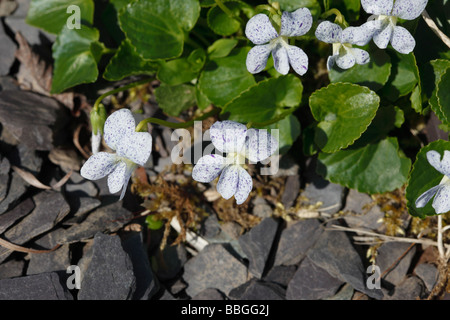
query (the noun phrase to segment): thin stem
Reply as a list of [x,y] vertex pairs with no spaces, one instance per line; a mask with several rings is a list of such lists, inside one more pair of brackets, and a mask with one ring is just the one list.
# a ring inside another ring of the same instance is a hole
[[267,11],[274,15],[278,14],[277,10],[271,6],[267,5],[259,5],[255,7],[255,11],[258,12]]
[[450,48],[450,38],[443,33],[437,26],[435,23],[428,14],[426,10],[425,9],[422,13],[422,16],[425,21],[427,24],[438,37],[443,41],[446,46]]
[[151,117],[143,120],[139,123],[135,130],[137,132],[145,131],[145,126],[149,123],[157,124],[160,125],[168,127],[173,129],[186,128],[193,126],[194,122],[197,121],[201,121],[214,115],[220,112],[221,109],[216,108],[209,112],[204,114],[201,116],[195,119],[185,122],[178,123],[170,122],[156,118]]
[[442,259],[445,259],[445,255],[443,241],[442,232],[443,234],[442,227],[442,215],[438,215],[438,231],[437,238],[438,248],[439,254]]
[[323,13],[321,16],[322,19],[325,19],[334,14],[335,15],[336,15],[335,23],[339,24],[340,25],[345,28],[346,27],[348,27],[348,24],[344,17],[338,9],[334,8],[331,9]]
[[241,24],[243,22],[241,18],[236,16],[222,1],[223,0],[215,0],[216,3],[218,7],[232,19],[238,20]]
[[98,111],[99,106],[103,99],[109,96],[120,92],[125,91],[131,88],[147,83],[153,80],[152,78],[148,78],[135,82],[131,83],[127,85],[107,92],[100,96],[95,102],[93,108],[96,111]]

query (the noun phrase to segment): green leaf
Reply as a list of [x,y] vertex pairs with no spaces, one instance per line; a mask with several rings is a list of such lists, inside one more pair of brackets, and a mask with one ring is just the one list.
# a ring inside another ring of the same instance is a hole
[[[265,129],[276,129],[280,131],[278,131],[279,147],[279,153],[284,154],[289,151],[289,150],[300,135],[301,130],[301,126],[299,121],[294,115],[290,114],[290,115],[279,121],[275,123],[268,126],[260,127]],[[273,130],[272,132],[269,130],[268,132],[273,134]]]
[[303,144],[302,146],[303,154],[306,156],[312,156],[318,152],[319,150],[316,145],[314,141],[315,125],[316,127],[317,123],[313,123],[303,129],[302,134],[302,140]]
[[228,119],[243,123],[248,122],[263,122],[268,121],[281,114],[287,108],[297,107],[301,102],[303,87],[300,79],[293,75],[289,74],[278,78],[270,78],[260,82],[245,91],[225,106],[222,113],[227,115]]
[[216,4],[215,0],[200,0],[200,3],[201,7],[210,7],[214,5],[216,5]]
[[367,88],[348,83],[334,83],[313,93],[310,97],[309,101],[311,110],[315,120],[319,122],[316,128],[315,135],[315,142],[319,148],[325,152],[333,152],[351,145],[367,128],[374,118],[378,108],[380,100],[376,93]]
[[196,103],[195,91],[195,87],[191,85],[185,84],[174,86],[162,85],[155,89],[154,94],[160,108],[167,114],[171,116],[177,116],[183,111],[195,105]]
[[146,1],[135,1],[119,13],[119,21],[121,28],[137,51],[144,59],[151,59],[149,60],[175,58],[181,55],[183,50],[184,38],[184,32],[192,29],[198,19],[200,8],[198,0],[150,0]]
[[[444,115],[438,100],[437,97],[437,88],[442,76],[450,67],[450,60],[438,59],[429,62],[432,67],[434,72],[434,86],[431,94],[429,98],[429,105],[441,122],[447,122],[447,117]],[[429,80],[428,84],[432,82]]]
[[418,113],[422,113],[423,109],[422,100],[421,89],[420,85],[417,85],[413,90],[411,96],[410,95],[411,107]]
[[450,121],[450,68],[446,68],[448,69],[442,75],[437,85],[437,89],[436,94],[440,109],[445,118],[446,121],[443,123],[449,123]]
[[308,8],[311,12],[312,16],[316,18],[320,15],[321,11],[321,9],[320,4],[318,0],[269,0],[270,5],[271,4],[275,2],[278,2],[282,11],[287,11],[291,12],[304,7]]
[[343,70],[336,66],[328,72],[331,82],[348,82],[365,86],[366,86],[375,92],[384,86],[388,80],[391,72],[391,60],[389,55],[382,50],[375,50],[375,52],[371,53],[370,62],[364,65],[356,65],[349,69]]
[[80,10],[80,20],[92,26],[94,14],[94,2],[91,0],[72,0],[69,2],[66,0],[32,0],[27,15],[26,22],[31,25],[42,29],[50,33],[57,34],[61,31],[66,24],[68,19],[73,13],[67,13],[67,10],[70,5],[78,6]]
[[407,207],[411,215],[417,217],[424,218],[427,216],[432,216],[436,214],[434,209],[432,207],[432,199],[424,208],[415,208],[415,202],[419,196],[432,187],[438,185],[443,177],[443,175],[430,165],[425,154],[430,150],[434,150],[443,155],[445,150],[450,150],[450,142],[442,140],[438,140],[432,142],[420,150],[417,155],[413,166],[411,172],[406,190]]
[[245,90],[255,84],[254,76],[248,72],[246,66],[246,57],[250,47],[235,48],[227,57],[219,58],[210,60],[205,66],[204,69],[199,78],[199,85],[200,89],[215,106],[222,107]]
[[193,51],[189,56],[184,58],[180,58],[168,61],[161,61],[159,71],[158,69],[157,77],[160,81],[170,85],[177,85],[188,82],[192,80],[197,77],[206,60],[206,55],[203,49],[200,48]]
[[196,89],[196,93],[195,91],[196,97],[196,102],[197,106],[200,110],[204,110],[205,109],[209,106],[211,105],[211,101],[209,101],[208,97],[203,93],[197,83]]
[[371,194],[387,192],[400,187],[406,182],[410,168],[411,162],[399,149],[397,138],[390,137],[375,143],[359,148],[349,148],[332,154],[322,153],[319,154],[317,172],[327,179],[331,181],[359,191]]
[[407,54],[402,54],[391,51],[391,57],[392,65],[391,74],[387,83],[379,92],[391,101],[396,101],[400,97],[404,96],[412,92],[414,88],[418,85],[420,80],[418,67],[417,66],[415,57],[413,53]]
[[224,38],[216,41],[210,46],[208,47],[207,52],[209,59],[213,59],[225,57],[235,48],[238,43],[238,40],[234,39],[230,39]]
[[[239,30],[241,26],[240,22],[236,19],[230,16],[226,13],[218,6],[212,6],[208,12],[207,17],[207,21],[208,25],[215,33],[223,36],[227,36],[231,35],[235,33]],[[239,16],[240,11],[244,4],[239,1],[227,1],[223,3],[235,16]]]
[[97,64],[102,52],[103,44],[99,42],[99,33],[97,29],[89,28],[83,25],[80,29],[70,29],[64,28],[57,38],[53,46],[53,57],[55,61],[51,93],[59,93],[73,86],[85,83],[96,82],[98,75],[98,71]]
[[104,78],[109,81],[117,81],[129,76],[139,74],[155,74],[158,67],[158,63],[147,60],[142,59],[136,52],[135,48],[131,44],[128,39],[124,39],[115,55],[111,59],[108,64],[103,75]]

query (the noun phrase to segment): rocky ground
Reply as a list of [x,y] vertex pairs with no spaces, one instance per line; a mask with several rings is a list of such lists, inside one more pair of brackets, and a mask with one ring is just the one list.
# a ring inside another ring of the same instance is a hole
[[[436,249],[432,245],[395,241],[375,235],[416,238],[421,230],[423,239],[433,240],[434,220],[418,221],[406,214],[401,189],[387,195],[371,196],[325,181],[314,173],[314,158],[299,163],[295,152],[281,157],[281,170],[273,177],[255,177],[255,188],[246,204],[237,209],[233,200],[225,201],[216,196],[214,185],[191,183],[189,167],[172,167],[169,156],[174,143],[170,140],[171,130],[159,128],[152,129],[155,146],[151,161],[138,173],[123,202],[108,192],[105,181],[88,181],[79,176],[79,169],[89,154],[89,135],[88,110],[94,99],[111,84],[82,85],[81,92],[50,96],[51,63],[45,63],[55,38],[24,23],[29,0],[0,1],[0,87],[0,299],[90,300],[94,299],[211,300],[307,300],[330,299],[342,300],[450,298],[440,286]],[[144,213],[156,213],[168,221],[161,229],[148,229]],[[380,289],[367,287],[371,263],[379,267],[382,279]],[[144,116],[153,116],[158,108],[151,100],[143,102]],[[74,287],[73,269],[77,267],[81,278],[81,288]],[[180,217],[179,229],[175,223],[169,224],[174,217]],[[190,228],[186,234],[184,226],[188,221]],[[19,6],[5,6],[8,1]]]

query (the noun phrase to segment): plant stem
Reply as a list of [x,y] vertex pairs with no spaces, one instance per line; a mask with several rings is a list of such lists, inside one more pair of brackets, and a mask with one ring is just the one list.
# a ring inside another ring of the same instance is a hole
[[216,108],[211,111],[195,119],[185,122],[178,123],[170,122],[156,118],[151,117],[145,119],[140,122],[136,128],[135,132],[145,131],[145,126],[149,123],[157,124],[160,125],[168,127],[173,129],[186,128],[193,126],[194,122],[197,121],[201,121],[214,115],[220,112],[221,109],[217,108]]
[[100,96],[95,102],[93,108],[96,111],[98,111],[99,106],[103,99],[111,95],[115,94],[119,92],[125,91],[131,88],[147,83],[153,80],[153,78],[146,78],[129,84],[125,86],[109,91]]
[[445,259],[445,255],[443,243],[443,239],[442,222],[442,214],[438,215],[438,228],[437,241],[439,254],[441,258],[442,259],[444,260]]
[[425,21],[427,24],[438,37],[443,41],[446,46],[450,48],[450,38],[443,33],[437,26],[435,23],[428,14],[426,10],[425,9],[422,13],[422,16]]
[[241,18],[240,20],[240,17],[238,17],[227,7],[226,6],[222,1],[223,0],[215,0],[216,3],[218,7],[232,19],[234,19],[240,22],[241,23],[243,22]]
[[321,16],[322,19],[325,19],[333,14],[336,15],[335,23],[339,24],[340,25],[345,28],[348,27],[348,24],[344,17],[338,9],[334,8],[331,9],[323,13]]

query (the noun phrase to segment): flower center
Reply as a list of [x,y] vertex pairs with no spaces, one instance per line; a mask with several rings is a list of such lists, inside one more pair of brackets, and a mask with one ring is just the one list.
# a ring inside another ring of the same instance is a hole
[[444,176],[439,184],[441,185],[445,184],[450,185],[450,178],[445,175]]
[[338,55],[336,54],[345,55],[348,50],[352,48],[352,45],[348,43],[333,43],[332,45],[333,55]]
[[392,26],[396,26],[397,20],[399,19],[395,16],[381,15],[374,15],[370,17],[369,20],[378,20],[383,21],[384,26],[385,25],[392,24]]
[[288,37],[284,36],[279,36],[271,40],[270,41],[269,43],[272,49],[278,46],[279,45],[283,47],[285,47],[289,46]]
[[228,153],[226,157],[226,164],[231,165],[241,165],[241,166],[245,164],[245,157],[243,154],[239,153]]

